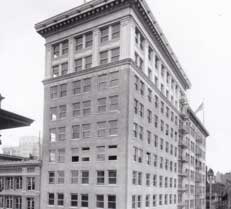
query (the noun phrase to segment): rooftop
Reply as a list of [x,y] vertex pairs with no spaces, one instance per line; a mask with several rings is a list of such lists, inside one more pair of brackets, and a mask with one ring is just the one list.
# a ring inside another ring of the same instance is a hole
[[22,127],[31,125],[33,121],[33,120],[22,116],[5,110],[1,109],[0,110],[0,130],[14,128]]

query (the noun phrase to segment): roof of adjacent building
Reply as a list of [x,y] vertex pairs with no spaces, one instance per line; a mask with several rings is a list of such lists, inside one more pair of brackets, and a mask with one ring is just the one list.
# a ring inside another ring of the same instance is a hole
[[38,33],[44,37],[48,37],[48,36],[67,29],[83,23],[87,20],[88,21],[92,20],[98,13],[101,17],[103,13],[108,12],[112,12],[116,7],[118,12],[118,6],[121,10],[122,7],[131,7],[136,10],[136,12],[140,14],[139,16],[143,21],[147,27],[146,27],[155,38],[166,57],[173,68],[174,72],[180,79],[184,89],[188,89],[192,86],[187,76],[181,66],[169,43],[168,42],[150,9],[145,0],[93,0],[72,9],[59,14],[43,21],[35,25],[35,28]]
[[31,125],[33,121],[33,120],[20,115],[16,114],[12,112],[7,111],[0,108],[0,130],[14,128],[22,127]]
[[29,160],[24,158],[24,160],[12,161],[1,161],[0,166],[1,167],[6,167],[11,166],[9,167],[16,166],[41,166],[41,162],[42,164],[41,160]]
[[1,163],[0,164],[4,162],[5,160],[6,162],[13,161],[21,161],[27,159],[20,156],[17,156],[5,154],[0,154],[0,161]]

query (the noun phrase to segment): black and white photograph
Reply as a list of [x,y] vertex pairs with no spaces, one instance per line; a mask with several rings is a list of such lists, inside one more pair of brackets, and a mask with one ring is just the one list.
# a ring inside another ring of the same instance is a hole
[[228,121],[231,111],[231,99],[229,93],[231,89],[231,26],[231,0],[53,0],[8,0],[1,2],[0,11],[0,186],[0,209],[231,209],[231,126]]

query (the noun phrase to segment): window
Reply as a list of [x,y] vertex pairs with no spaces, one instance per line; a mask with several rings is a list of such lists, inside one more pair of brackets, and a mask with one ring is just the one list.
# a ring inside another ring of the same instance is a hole
[[78,72],[82,70],[83,69],[82,62],[82,58],[78,58],[80,59],[76,59],[74,62],[75,73],[76,72]]
[[111,111],[116,110],[120,109],[119,108],[119,98],[116,94],[116,96],[110,96],[109,98],[110,102],[110,106],[109,107]]
[[85,39],[85,47],[87,48],[92,46],[93,44],[93,32],[88,32],[87,34],[86,32]]
[[7,209],[13,208],[13,196],[6,196],[5,203]]
[[81,183],[84,184],[89,184],[89,171],[81,171]]
[[92,56],[89,56],[85,57],[85,69],[88,69],[92,67]]
[[89,115],[91,112],[91,101],[84,101],[83,104],[83,116]]
[[75,117],[79,117],[80,115],[80,102],[72,104],[72,116]]
[[96,195],[96,208],[104,208],[104,195]]
[[64,176],[64,171],[57,171],[57,178],[58,182],[57,180],[58,184],[64,184],[65,177]]
[[58,140],[60,141],[64,141],[65,139],[66,132],[65,134],[66,131],[66,128],[64,127],[59,127],[58,130]]
[[72,89],[74,96],[76,94],[80,94],[81,92],[81,82],[79,79],[78,81],[74,81],[72,84]]
[[108,160],[112,161],[117,160],[117,156],[115,155],[110,155],[112,156],[108,156]]
[[82,127],[82,134],[83,138],[89,138],[91,134],[91,124],[83,124]]
[[54,121],[57,120],[57,107],[51,107],[50,110],[50,120]]
[[136,139],[137,138],[138,132],[138,124],[137,123],[133,123],[133,135]]
[[103,171],[97,171],[97,184],[99,185],[103,185],[105,182],[105,172]]
[[65,159],[65,149],[59,149],[58,152],[58,162],[60,163],[64,163]]
[[79,149],[77,148],[73,148],[71,149],[72,155],[72,162],[79,162]]
[[88,194],[81,194],[81,207],[88,207]]
[[76,42],[76,46],[75,47],[76,51],[83,49],[83,35],[82,35],[80,36],[79,36],[75,38]]
[[27,177],[27,190],[31,191],[29,190],[35,190],[35,177]]
[[55,150],[49,150],[49,162],[55,162],[56,158],[55,154]]
[[109,134],[110,136],[115,135],[119,134],[118,133],[118,121],[116,120],[112,120],[114,121],[109,121]]
[[150,174],[146,174],[146,186],[150,186]]
[[100,29],[101,37],[101,43],[105,42],[109,40],[109,26],[105,26],[107,27],[104,27]]
[[135,209],[136,207],[136,196],[134,195],[132,195],[132,209]]
[[159,205],[162,205],[162,194],[160,194],[159,197]]
[[116,39],[120,37],[120,23],[116,23],[112,25],[112,39]]
[[103,64],[107,64],[108,62],[108,51],[102,51],[104,52],[100,52],[100,64],[102,65]]
[[71,207],[77,207],[78,205],[78,194],[76,193],[72,193],[71,196],[71,205],[70,203]]
[[147,118],[148,119],[148,123],[152,123],[152,112],[149,110],[147,110],[148,115]]
[[112,49],[111,52],[111,62],[114,62],[119,60],[120,54],[120,48],[114,48],[116,49]]
[[72,126],[72,139],[79,139],[80,137],[80,125],[76,125]]
[[137,171],[133,171],[132,176],[132,184],[135,185],[137,184]]
[[97,125],[97,133],[98,137],[105,137],[106,135],[106,122],[104,121],[102,122],[98,122]]
[[109,75],[109,87],[113,87],[118,86],[119,82],[119,72],[117,71],[115,72],[111,72]]
[[54,205],[55,203],[55,194],[53,193],[48,193],[48,205]]
[[[27,200],[27,209],[35,209],[35,202],[33,197],[28,197]],[[22,201],[20,197],[20,200],[18,197],[16,200],[16,207],[17,209],[21,208]],[[20,204],[20,208],[19,206]]]
[[138,172],[138,185],[142,185],[142,172]]
[[77,184],[78,182],[78,170],[71,170],[71,184]]
[[54,78],[59,76],[59,65],[56,65],[52,67],[52,77]]
[[141,80],[140,83],[140,94],[143,95],[144,95],[144,87],[145,89],[144,84]]
[[152,200],[153,204],[153,207],[157,206],[156,205],[156,195],[153,195],[153,202]]
[[141,117],[144,117],[144,106],[141,102],[139,105],[140,106],[139,111]]
[[157,167],[158,159],[157,155],[155,154],[152,156],[154,157],[153,162],[154,167]]
[[117,171],[115,170],[109,170],[108,173],[108,183],[111,184],[116,184],[117,182]]
[[91,78],[87,78],[83,80],[83,92],[89,92],[91,89]]
[[67,84],[61,84],[60,87],[60,97],[63,97],[67,95]]
[[68,63],[66,62],[64,63],[62,63],[61,66],[61,75],[66,75],[68,72]]
[[59,44],[55,44],[52,46],[53,50],[53,58],[56,58],[60,56],[60,44],[58,43]]
[[[20,197],[15,197],[15,208],[18,209],[22,209],[22,198]],[[28,204],[27,205],[27,209],[34,209],[34,204],[31,205],[30,203]],[[3,201],[2,203],[3,200],[4,199],[0,200],[0,207],[4,208],[3,207]]]
[[58,97],[58,86],[52,86],[50,89],[50,98],[53,99]]
[[[20,176],[16,177],[15,178],[15,189],[17,190],[18,189],[22,189],[22,177]],[[1,189],[3,187],[1,186],[0,186]]]
[[142,203],[141,199],[142,201],[141,195],[138,195],[137,198],[137,208],[140,209],[142,204]]
[[103,75],[99,75],[98,78],[98,88],[99,90],[103,90],[107,88],[107,82],[108,78],[107,80],[107,74],[101,74]]
[[114,195],[108,195],[108,209],[116,209],[116,196]]
[[156,114],[154,117],[154,124],[155,128],[158,128],[158,116]]
[[163,176],[159,176],[159,187],[161,188],[163,185]]
[[56,140],[56,128],[53,128],[49,130],[50,134],[49,133],[50,137],[50,142],[55,142]]
[[155,173],[153,176],[153,186],[156,187],[157,185],[157,175]]
[[67,109],[66,105],[63,105],[59,106],[59,118],[61,119],[66,117],[66,113]]
[[57,196],[57,205],[59,206],[63,206],[64,204],[64,194],[62,193],[58,193]]
[[151,153],[147,152],[146,155],[146,161],[147,165],[150,165],[151,163]]
[[145,202],[145,207],[150,207],[150,195],[146,195]]
[[68,44],[68,40],[66,40],[62,42],[61,45],[62,51],[62,55],[64,55],[68,54],[68,47],[69,49]]
[[151,61],[153,56],[153,50],[149,45],[148,54],[149,61]]
[[97,100],[98,102],[98,112],[106,112],[106,98],[101,98]]

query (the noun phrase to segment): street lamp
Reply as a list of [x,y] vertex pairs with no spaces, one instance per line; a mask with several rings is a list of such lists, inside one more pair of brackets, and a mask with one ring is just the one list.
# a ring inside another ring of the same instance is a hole
[[207,174],[210,187],[210,194],[209,198],[210,196],[209,200],[211,201],[209,201],[210,205],[209,203],[210,207],[208,208],[212,209],[212,185],[214,178],[214,173],[212,169],[209,169],[208,173]]

